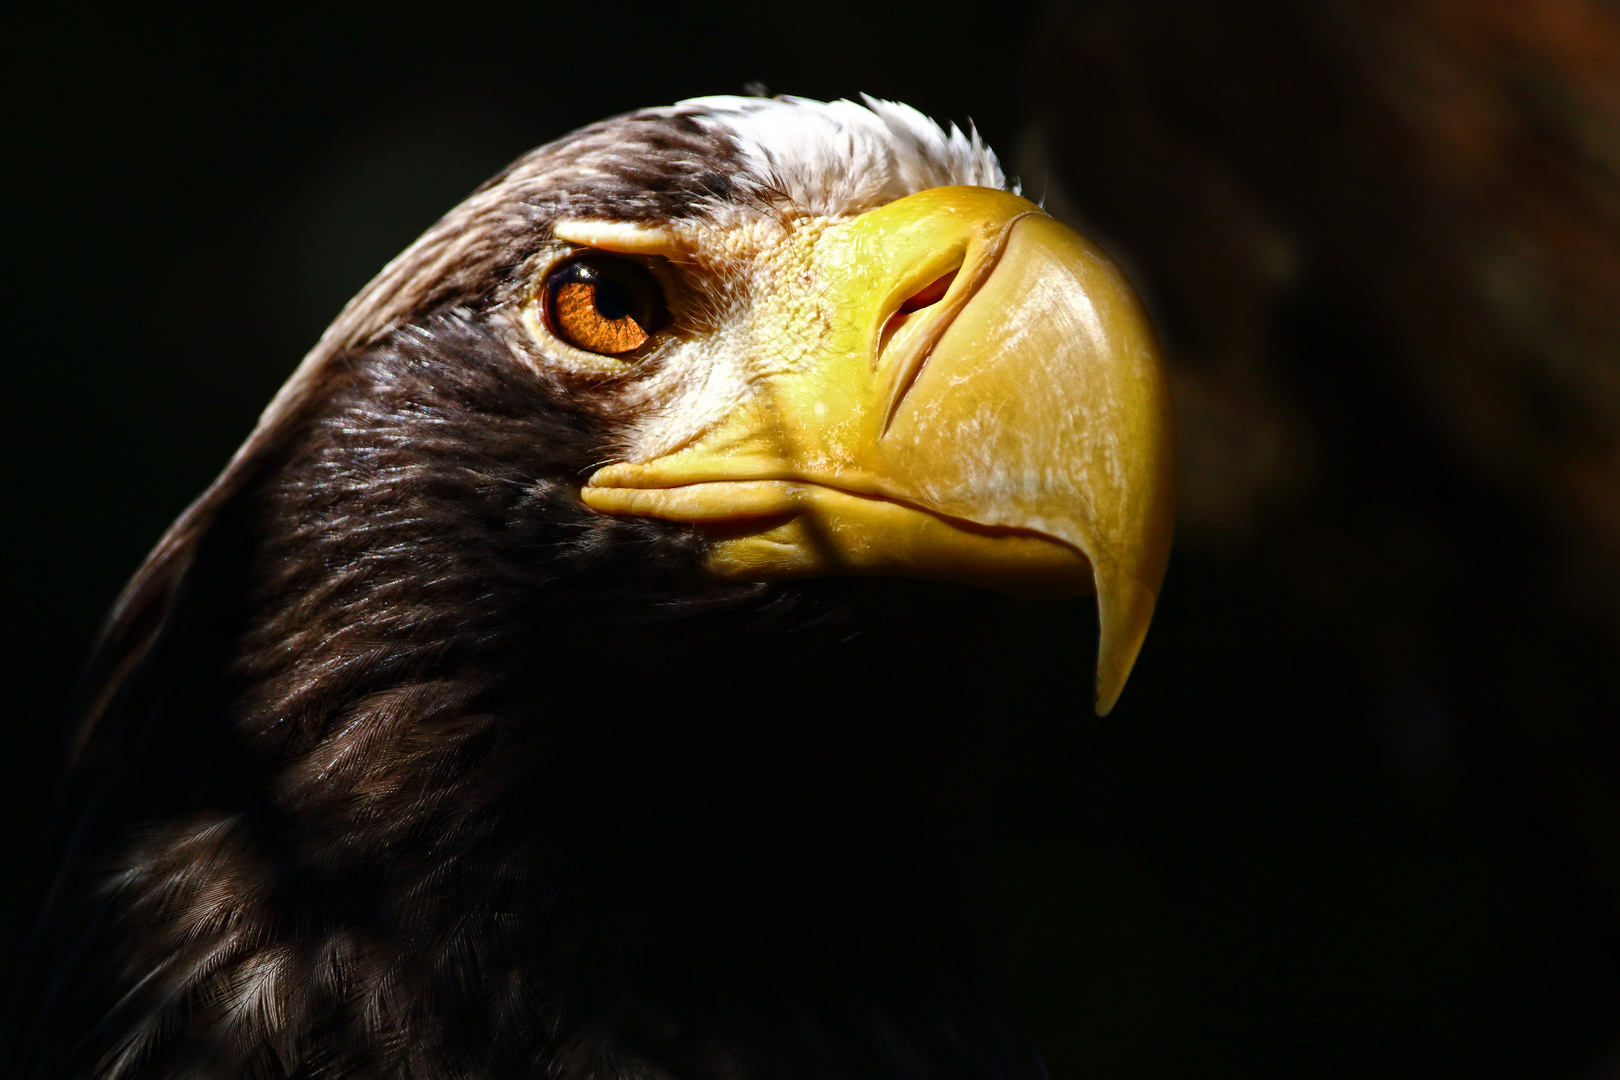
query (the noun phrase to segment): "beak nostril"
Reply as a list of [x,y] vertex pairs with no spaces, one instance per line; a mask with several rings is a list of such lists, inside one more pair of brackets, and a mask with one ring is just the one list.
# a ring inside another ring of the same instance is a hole
[[939,277],[902,303],[899,308],[899,313],[910,313],[932,305],[943,299],[957,275],[958,270],[953,270]]
[[960,267],[938,277],[903,302],[887,321],[880,335],[878,352],[880,356],[887,348],[889,341],[900,328],[905,325],[912,314],[939,303],[946,295],[958,274]]

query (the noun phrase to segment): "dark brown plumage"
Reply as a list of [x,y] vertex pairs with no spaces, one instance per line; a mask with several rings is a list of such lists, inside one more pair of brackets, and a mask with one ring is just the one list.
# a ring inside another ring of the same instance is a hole
[[11,1077],[746,1077],[753,1076],[1038,1077],[1042,1071],[988,963],[978,887],[974,752],[995,679],[993,600],[944,586],[887,584],[713,585],[700,572],[701,539],[687,526],[596,514],[578,503],[579,478],[622,438],[635,378],[570,375],[515,363],[502,321],[559,206],[595,208],[625,220],[705,215],[729,195],[735,148],[682,114],[663,111],[597,126],[523,160],[439,226],[352,305],[223,476],[167,535],[117,607],[86,679],[63,869],[16,980],[3,1063]]

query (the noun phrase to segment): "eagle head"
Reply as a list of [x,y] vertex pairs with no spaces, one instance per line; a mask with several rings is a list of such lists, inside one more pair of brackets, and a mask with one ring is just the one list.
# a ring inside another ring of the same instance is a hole
[[992,151],[898,103],[712,97],[630,114],[577,132],[518,160],[393,261],[347,308],[272,406],[260,433],[358,349],[411,330],[427,339],[446,313],[474,322],[503,346],[504,360],[601,425],[594,460],[581,465],[579,499],[598,512],[690,523],[708,532],[707,565],[721,579],[752,580],[865,575],[951,579],[1036,597],[1096,591],[1101,624],[1096,705],[1105,714],[1119,695],[1147,629],[1167,559],[1173,500],[1173,431],[1166,380],[1151,330],[1128,283],[1101,250],[1009,189]]
[[883,593],[865,628],[831,616],[838,584],[904,577],[1036,598],[1096,592],[1100,626],[1095,705],[1111,708],[1141,646],[1165,567],[1172,514],[1173,432],[1166,378],[1144,313],[1119,271],[1095,246],[1015,193],[987,147],[898,103],[714,97],[627,113],[530,152],[486,183],[383,269],[325,332],[219,478],[170,529],[117,603],[85,678],[61,875],[14,984],[8,1076],[491,1076],[739,1078],[752,1075],[1040,1076],[984,957],[964,771],[938,784],[934,731],[974,707],[954,687],[973,658],[948,621],[960,593]]

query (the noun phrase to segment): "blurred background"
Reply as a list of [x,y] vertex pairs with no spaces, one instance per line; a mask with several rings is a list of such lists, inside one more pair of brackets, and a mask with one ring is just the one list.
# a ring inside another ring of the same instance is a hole
[[888,5],[831,0],[788,5],[403,3],[342,7],[249,6],[204,17],[56,5],[8,26],[5,421],[5,751],[0,756],[0,949],[12,948],[38,900],[67,696],[100,617],[165,525],[208,483],[323,326],[380,265],[487,176],[523,151],[609,113],[762,83],[774,94],[898,97],[943,120],[974,121],[1030,195],[1104,243],[1144,292],[1171,358],[1183,430],[1183,498],[1176,550],[1155,628],[1121,707],[1105,721],[1084,714],[1088,611],[1034,608],[1010,630],[1028,664],[998,756],[1004,942],[1015,981],[1057,1078],[1316,1077],[1620,1077],[1620,8],[1613,0],[1119,0]]

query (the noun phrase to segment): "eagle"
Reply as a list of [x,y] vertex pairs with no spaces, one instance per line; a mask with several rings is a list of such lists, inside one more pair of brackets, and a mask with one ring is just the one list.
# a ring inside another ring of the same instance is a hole
[[[1044,1070],[994,961],[984,866],[984,730],[1013,676],[994,640],[1007,602],[1095,593],[1099,622],[1094,705],[1109,710],[1143,641],[1166,566],[1173,507],[1173,423],[1165,373],[1141,304],[1106,254],[1017,193],[981,139],[894,102],[719,96],[629,113],[576,131],[515,161],[433,226],[352,299],[284,386],[220,476],[168,530],[115,604],[81,682],[58,875],[10,985],[3,1072],[14,1078],[553,1078],[557,1080],[732,1080],[827,1077],[1036,1080]],[[1084,697],[1090,662],[1043,675]]]

